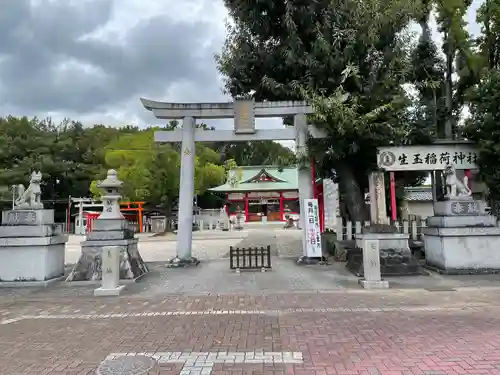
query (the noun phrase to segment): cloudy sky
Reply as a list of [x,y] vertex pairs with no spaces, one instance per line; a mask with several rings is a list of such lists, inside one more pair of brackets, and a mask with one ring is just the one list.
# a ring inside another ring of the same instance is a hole
[[[139,97],[176,102],[229,100],[221,92],[221,79],[216,70],[213,54],[220,51],[224,39],[226,12],[221,0],[1,0],[0,23],[0,117],[8,114],[58,118],[67,117],[89,124],[93,123],[146,125],[161,123],[141,107]],[[476,0],[467,18],[472,32],[479,31],[474,23],[475,10],[481,1]],[[219,127],[228,127],[230,123],[218,123]]]

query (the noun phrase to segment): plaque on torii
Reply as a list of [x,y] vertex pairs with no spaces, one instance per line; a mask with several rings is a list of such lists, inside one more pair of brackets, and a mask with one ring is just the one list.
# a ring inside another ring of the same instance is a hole
[[235,134],[255,134],[255,127],[254,104],[254,100],[242,99],[234,101],[234,130]]

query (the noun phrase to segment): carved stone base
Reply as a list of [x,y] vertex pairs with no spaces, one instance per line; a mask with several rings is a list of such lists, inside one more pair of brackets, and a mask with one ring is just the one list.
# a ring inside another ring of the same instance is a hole
[[67,240],[67,236],[57,236],[59,237],[17,238],[0,239],[0,257],[2,260],[0,263],[0,281],[5,282],[44,282],[64,276],[65,250],[65,243]]
[[363,254],[362,248],[364,239],[375,240],[379,240],[381,276],[399,276],[418,275],[427,274],[421,268],[417,260],[413,258],[409,245],[409,234],[389,233],[393,230],[384,226],[387,230],[383,233],[364,233],[356,236],[356,248],[347,250],[347,261],[346,268],[357,276],[364,277]]
[[105,246],[116,246],[120,247],[120,267],[119,265],[120,280],[134,280],[142,276],[149,271],[138,250],[138,239],[127,239],[129,240],[99,241],[86,241],[82,243],[82,253],[79,260],[65,281],[88,281],[101,280],[102,276],[102,248]]
[[388,289],[389,287],[389,282],[385,280],[376,281],[360,280],[357,282],[365,289]]
[[426,261],[429,266],[437,268],[451,274],[492,273],[496,270],[500,270],[500,227],[458,227],[454,228],[432,227],[423,229],[426,257]]
[[300,265],[308,265],[315,264],[324,263],[326,262],[326,258],[322,257],[314,257],[302,256],[297,259],[296,263]]
[[[401,276],[420,275],[427,274],[421,268],[418,262],[412,257],[411,252],[400,249],[380,249],[380,259],[381,275],[382,277],[393,276]],[[346,268],[358,277],[364,277],[363,254],[361,247],[347,251],[347,261]]]
[[120,295],[120,294],[125,287],[125,285],[121,285],[111,289],[106,289],[102,287],[100,287],[94,290],[94,296],[116,296]]
[[166,266],[168,268],[178,268],[196,266],[201,262],[197,259],[198,258],[192,257],[188,259],[183,259],[176,257],[170,260],[169,260]]

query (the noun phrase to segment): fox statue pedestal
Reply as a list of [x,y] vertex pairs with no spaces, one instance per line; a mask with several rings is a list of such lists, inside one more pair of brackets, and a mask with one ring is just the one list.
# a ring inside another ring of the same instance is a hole
[[22,185],[18,186],[14,210],[2,211],[2,226],[0,226],[0,281],[5,286],[43,286],[64,276],[65,264],[65,244],[69,237],[62,234],[61,228],[54,224],[54,210],[44,209],[40,199],[41,193],[40,185],[42,176],[41,172],[33,172],[27,189]]
[[486,214],[484,202],[474,200],[469,196],[456,196],[446,201],[436,202],[434,206],[435,216],[427,219],[427,228],[423,228],[426,260],[428,267],[443,273],[452,274],[491,273],[500,271],[500,229],[497,225],[497,217]]

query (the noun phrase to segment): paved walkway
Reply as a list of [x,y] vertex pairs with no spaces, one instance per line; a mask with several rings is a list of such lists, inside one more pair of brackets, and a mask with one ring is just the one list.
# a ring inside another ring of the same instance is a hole
[[[151,375],[265,374],[410,375],[500,374],[500,276],[445,277],[434,274],[430,276],[390,279],[393,289],[378,291],[359,290],[356,277],[346,272],[342,265],[297,266],[292,257],[301,238],[291,232],[254,230],[240,234],[240,238],[204,239],[206,257],[199,267],[188,269],[166,269],[160,260],[150,264],[152,272],[138,283],[128,285],[124,295],[114,298],[96,298],[91,294],[96,285],[57,284],[48,288],[0,289],[0,375],[92,375],[103,360],[124,356],[148,355],[156,359],[157,364]],[[221,241],[229,241],[237,246],[263,246],[270,243],[274,254],[272,271],[235,273],[228,270],[227,245]],[[168,248],[167,241],[154,240],[141,242],[141,253],[153,257]]]
[[151,374],[306,374],[381,375],[425,374],[430,375],[463,374],[500,374],[500,291],[476,291],[465,292],[337,292],[322,294],[272,294],[264,296],[217,296],[191,297],[173,296],[159,300],[124,297],[116,299],[98,299],[88,298],[31,302],[27,301],[2,306],[4,318],[0,327],[0,373],[12,375],[28,374],[47,375],[92,374],[103,359],[123,355],[145,354],[157,358],[158,364]]
[[[219,259],[225,256],[228,252],[230,246],[254,246],[271,244],[275,250],[280,249],[280,255],[285,256],[299,256],[301,253],[301,232],[297,230],[283,230],[275,228],[265,228],[254,227],[241,231],[221,232],[223,231],[206,231],[193,233],[193,256],[203,260],[212,259]],[[172,234],[161,236],[154,236],[143,234],[138,236],[140,238],[139,247],[140,252],[143,259],[148,262],[162,261],[163,263],[176,256],[176,235]],[[66,264],[74,264],[78,261],[81,251],[80,243],[85,240],[85,236],[79,236],[71,235],[66,246]]]

